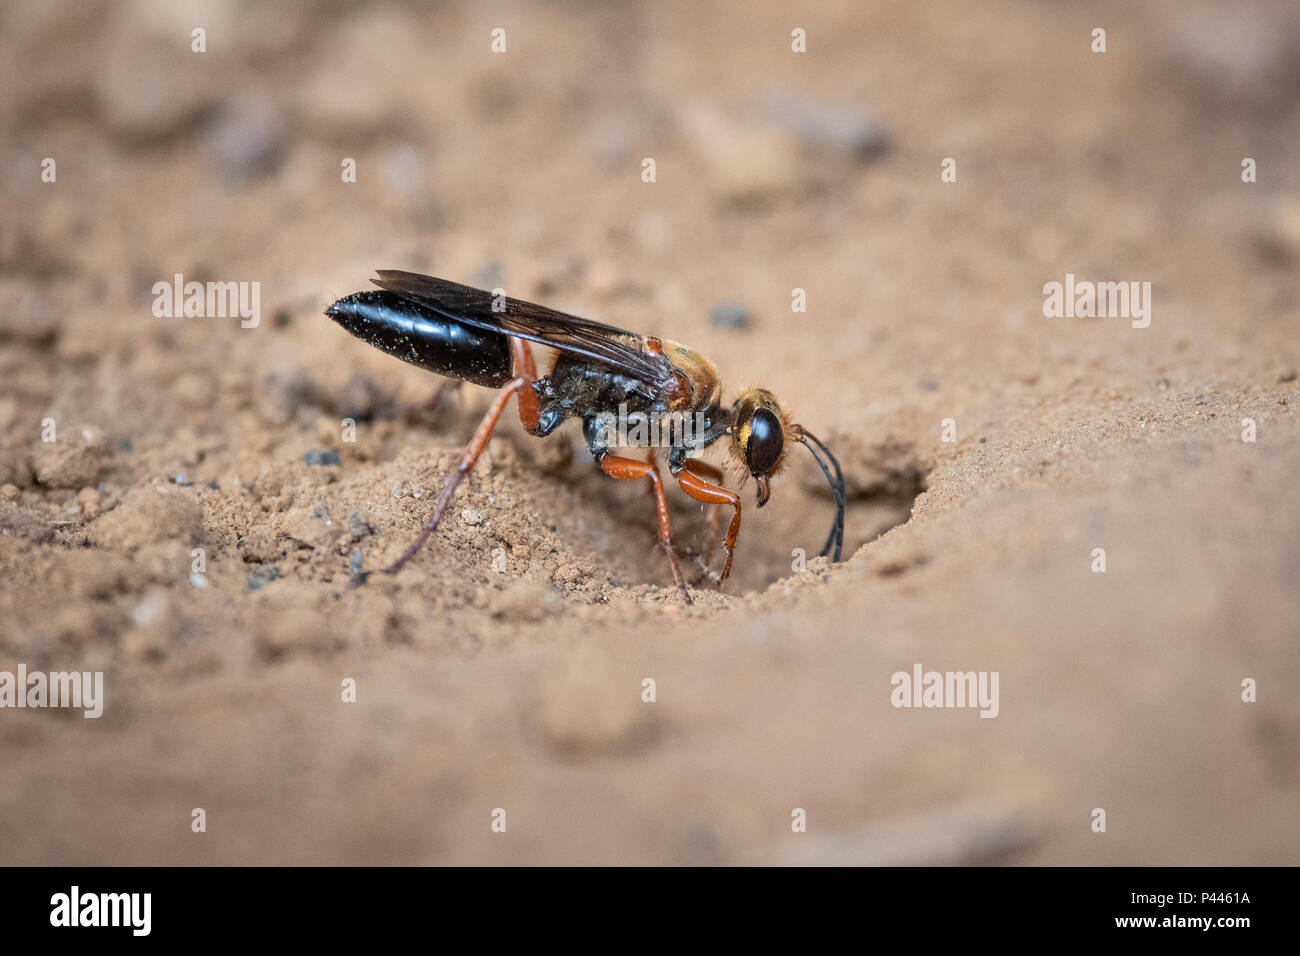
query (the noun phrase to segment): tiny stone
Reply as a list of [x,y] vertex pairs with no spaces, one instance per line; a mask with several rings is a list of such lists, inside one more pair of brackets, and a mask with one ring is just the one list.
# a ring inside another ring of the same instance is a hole
[[259,590],[268,583],[282,577],[279,568],[273,565],[262,565],[251,571],[246,575],[247,585],[250,590]]
[[309,466],[315,466],[338,465],[340,461],[339,451],[330,449],[332,450],[312,450],[305,454],[303,460]]
[[807,145],[819,150],[830,149],[841,151],[860,161],[868,161],[889,152],[892,138],[882,122],[857,107],[807,98],[783,93],[773,93],[761,97],[755,105],[756,111],[761,118],[795,134]]
[[349,533],[355,538],[361,538],[372,534],[374,530],[367,519],[357,512],[352,512],[349,517]]
[[336,409],[342,417],[358,420],[367,420],[373,417],[383,402],[385,397],[381,388],[374,380],[367,376],[358,374],[351,377],[343,386],[336,399]]
[[224,109],[210,127],[207,137],[207,151],[214,160],[220,175],[225,181],[238,184],[272,173],[278,168],[285,153],[283,136],[284,124],[271,108],[256,101]]
[[88,518],[93,518],[97,516],[100,510],[102,498],[101,494],[96,488],[87,487],[78,492],[77,499],[83,513]]
[[735,302],[727,302],[715,306],[711,312],[710,318],[713,326],[717,328],[731,330],[745,330],[751,326],[751,314],[745,306]]

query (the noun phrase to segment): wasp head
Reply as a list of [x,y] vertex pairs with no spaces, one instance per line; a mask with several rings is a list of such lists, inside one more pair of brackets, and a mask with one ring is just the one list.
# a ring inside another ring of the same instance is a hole
[[752,388],[744,391],[737,399],[732,408],[732,422],[730,430],[730,455],[756,481],[758,506],[762,507],[770,498],[770,480],[784,468],[789,443],[798,440],[791,432],[789,417],[781,408],[775,395],[764,389]]
[[729,451],[733,460],[755,479],[757,487],[757,506],[762,507],[771,498],[770,480],[785,467],[788,449],[798,442],[808,448],[828,481],[835,504],[835,515],[822,555],[832,555],[835,561],[840,561],[846,500],[844,479],[838,462],[824,444],[800,425],[792,422],[789,415],[783,411],[775,395],[765,389],[751,388],[741,393],[732,407]]

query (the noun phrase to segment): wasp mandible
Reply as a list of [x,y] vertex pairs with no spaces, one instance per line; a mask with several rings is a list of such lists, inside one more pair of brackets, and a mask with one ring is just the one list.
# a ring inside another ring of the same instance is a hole
[[[703,503],[732,506],[732,515],[724,543],[725,565],[718,580],[719,586],[730,574],[741,522],[741,497],[724,487],[722,471],[693,457],[724,436],[728,454],[741,473],[755,478],[758,508],[770,500],[772,479],[786,467],[788,451],[796,442],[808,448],[830,485],[836,511],[821,555],[840,561],[844,534],[845,484],[838,461],[818,438],[791,418],[772,392],[757,387],[744,390],[729,407],[724,404],[718,371],[706,357],[673,341],[638,334],[438,278],[401,271],[380,270],[373,290],[355,293],[333,303],[324,313],[361,340],[409,363],[444,376],[500,390],[443,487],[430,518],[416,540],[385,572],[400,572],[436,530],[464,478],[475,465],[511,397],[516,395],[520,420],[527,433],[544,438],[570,418],[579,418],[591,454],[605,474],[621,480],[648,480],[655,497],[659,540],[671,563],[674,579],[688,605],[691,599],[673,543],[664,485],[652,448],[647,461],[615,453],[609,422],[616,414],[645,420],[695,421],[699,427],[669,430],[667,469],[688,497]],[[553,349],[557,356],[549,373],[539,377],[529,342]]]

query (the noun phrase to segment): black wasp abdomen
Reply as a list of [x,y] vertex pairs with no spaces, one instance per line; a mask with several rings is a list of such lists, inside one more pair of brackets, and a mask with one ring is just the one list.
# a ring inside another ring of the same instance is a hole
[[500,387],[511,379],[513,363],[507,334],[492,332],[462,323],[416,304],[394,293],[383,291],[367,291],[353,294],[333,303],[325,313],[346,330],[367,343],[409,363],[444,376],[490,387]]

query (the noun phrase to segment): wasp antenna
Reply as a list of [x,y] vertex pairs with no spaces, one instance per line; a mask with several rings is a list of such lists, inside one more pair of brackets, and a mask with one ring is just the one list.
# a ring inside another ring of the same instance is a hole
[[[801,442],[807,447],[826,477],[832,491],[836,512],[826,542],[819,556],[825,556],[833,551],[833,561],[837,562],[841,560],[846,502],[845,484],[840,466],[837,460],[824,443],[814,435],[800,426]],[[834,475],[818,453],[819,448],[833,466]]]

